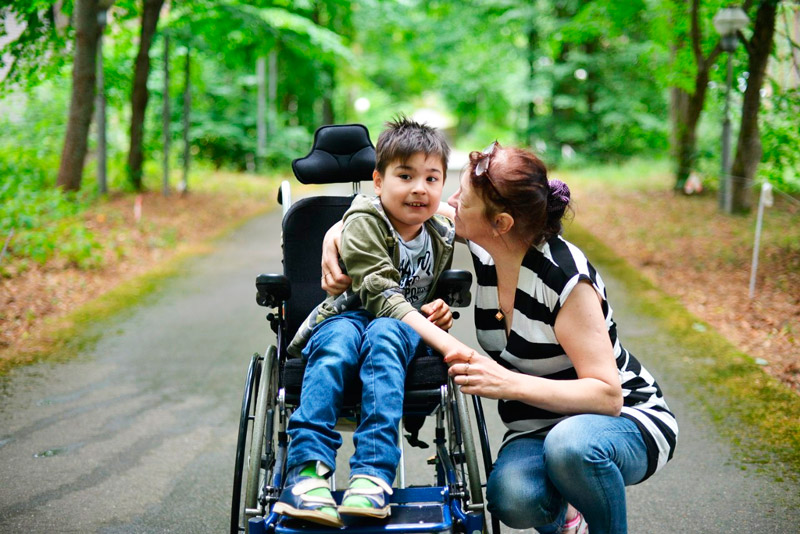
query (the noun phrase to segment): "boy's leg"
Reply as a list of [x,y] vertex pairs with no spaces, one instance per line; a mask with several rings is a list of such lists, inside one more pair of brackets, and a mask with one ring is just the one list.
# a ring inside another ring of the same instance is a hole
[[363,342],[360,375],[362,383],[362,400],[361,419],[354,435],[355,452],[350,461],[351,473],[351,482],[340,509],[341,514],[376,517],[384,517],[389,514],[388,498],[395,475],[400,455],[398,444],[399,426],[403,411],[404,387],[408,364],[419,350],[427,350],[421,338],[412,328],[398,320],[386,318],[379,318],[372,321],[366,331]]
[[354,434],[355,452],[350,462],[351,474],[375,476],[391,485],[394,479],[400,455],[398,444],[399,426],[403,411],[404,388],[407,367],[418,349],[424,346],[422,339],[412,328],[399,320],[387,318],[377,318],[370,323],[366,330],[361,348],[362,360],[359,374],[362,384],[361,420]]
[[345,388],[356,382],[362,339],[370,318],[366,313],[348,312],[329,319],[317,327],[302,354],[308,361],[304,375],[300,405],[289,420],[288,431],[291,438],[287,459],[287,476],[286,485],[274,512],[335,527],[342,526],[335,504],[325,479],[335,468],[335,454],[341,443],[341,435],[334,429],[341,409]]
[[346,312],[326,320],[316,328],[302,354],[308,359],[302,386],[300,405],[289,420],[288,431],[291,438],[287,459],[287,469],[291,472],[309,462],[319,461],[334,470],[336,450],[341,446],[341,435],[334,429],[340,413],[345,389],[357,381],[360,354],[364,332],[369,323],[369,316],[363,312]]

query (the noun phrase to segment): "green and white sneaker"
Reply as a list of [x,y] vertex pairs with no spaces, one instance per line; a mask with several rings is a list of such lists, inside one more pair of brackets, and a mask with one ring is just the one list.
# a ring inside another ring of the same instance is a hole
[[390,497],[393,493],[392,489],[386,482],[379,478],[367,475],[354,475],[350,480],[349,486],[343,497],[342,503],[337,510],[343,516],[382,519],[391,515],[390,504]]

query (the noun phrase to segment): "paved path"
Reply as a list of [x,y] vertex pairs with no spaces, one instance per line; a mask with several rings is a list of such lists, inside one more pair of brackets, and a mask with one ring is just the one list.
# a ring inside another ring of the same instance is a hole
[[[277,211],[252,221],[221,241],[213,253],[190,262],[181,276],[166,281],[162,290],[125,314],[96,327],[102,334],[95,346],[66,363],[33,365],[0,380],[0,533],[55,531],[63,533],[220,532],[227,530],[235,436],[245,369],[253,351],[263,352],[268,340],[263,310],[254,304],[253,280],[258,272],[280,272]],[[675,460],[653,479],[630,490],[629,516],[631,533],[800,533],[800,500],[796,483],[776,481],[751,469],[743,471],[730,447],[720,439],[706,416],[687,398],[680,384],[680,370],[666,356],[680,351],[680,343],[658,331],[652,321],[626,312],[624,285],[607,278],[624,342],[658,377],[681,424],[681,436]],[[423,461],[429,452],[408,449],[408,480],[428,482],[431,478]],[[474,343],[469,309],[456,327],[456,334]],[[493,438],[503,434],[490,402],[485,405]],[[456,263],[468,268],[463,246]]]

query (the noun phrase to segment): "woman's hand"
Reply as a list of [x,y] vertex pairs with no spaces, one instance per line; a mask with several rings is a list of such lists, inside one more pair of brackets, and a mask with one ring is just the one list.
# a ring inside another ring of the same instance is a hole
[[322,272],[321,287],[329,294],[333,296],[339,295],[351,286],[352,282],[351,278],[342,272],[339,262],[339,250],[343,224],[340,220],[330,228],[326,233],[323,240],[322,249],[322,259],[321,264]]
[[465,345],[463,348],[454,349],[445,355],[444,360],[449,366],[449,375],[453,377],[454,382],[461,387],[461,391],[465,393],[493,399],[509,399],[514,398],[514,389],[518,378],[522,376],[518,373],[514,373],[503,367],[490,358],[479,354]]
[[423,305],[420,309],[421,313],[426,316],[428,320],[441,329],[445,331],[449,331],[453,324],[453,317],[449,306],[441,299],[437,299],[429,303]]

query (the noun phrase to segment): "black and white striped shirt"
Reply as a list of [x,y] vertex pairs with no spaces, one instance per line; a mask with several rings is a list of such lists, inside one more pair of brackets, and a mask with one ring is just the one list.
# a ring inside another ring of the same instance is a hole
[[[652,375],[620,344],[602,279],[580,249],[558,236],[538,247],[530,249],[523,260],[515,295],[514,310],[510,334],[506,336],[504,321],[498,319],[499,306],[496,269],[492,257],[476,243],[469,243],[477,279],[475,314],[478,341],[486,353],[506,368],[519,372],[556,380],[577,379],[573,365],[556,339],[554,327],[557,314],[575,286],[582,281],[589,281],[602,298],[602,309],[619,371],[624,401],[621,415],[634,421],[641,431],[648,448],[648,469],[645,479],[662,467],[673,455],[678,432],[677,421],[669,410],[659,387]],[[504,443],[523,434],[545,435],[557,422],[568,417],[520,402],[501,400],[498,405],[501,418],[508,429]]]

